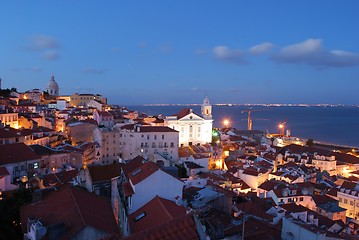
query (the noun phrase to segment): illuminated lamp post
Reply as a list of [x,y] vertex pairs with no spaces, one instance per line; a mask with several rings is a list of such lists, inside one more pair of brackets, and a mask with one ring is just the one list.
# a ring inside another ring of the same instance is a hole
[[225,119],[223,122],[223,123],[226,129],[227,128],[228,128],[229,123],[230,123],[228,119]]
[[285,126],[284,123],[283,123],[279,124],[278,128],[279,126],[281,136],[284,137]]

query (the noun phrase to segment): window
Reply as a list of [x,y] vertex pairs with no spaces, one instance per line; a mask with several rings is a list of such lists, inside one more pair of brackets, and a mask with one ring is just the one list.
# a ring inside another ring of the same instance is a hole
[[154,135],[154,139],[156,140],[157,139],[157,135]]
[[339,202],[342,202],[343,199],[341,198],[339,198]]
[[147,139],[149,140],[149,135],[147,135]]
[[164,139],[164,135],[162,135],[162,139]]
[[353,206],[354,205],[353,201],[350,201],[350,205]]
[[344,204],[347,204],[348,203],[347,199],[344,199]]
[[174,148],[174,144],[175,143],[171,142],[170,147],[173,148]]
[[303,201],[304,199],[305,198],[301,197],[300,196],[299,201]]
[[141,213],[134,218],[134,221],[137,222],[146,216],[146,214],[147,213],[143,212]]

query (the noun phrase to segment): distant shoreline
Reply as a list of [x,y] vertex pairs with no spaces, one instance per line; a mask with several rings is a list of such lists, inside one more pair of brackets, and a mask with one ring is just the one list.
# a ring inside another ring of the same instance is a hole
[[[224,103],[221,103],[217,104],[212,104],[212,106],[233,106],[252,107],[359,107],[359,105],[341,104],[238,104]],[[201,106],[201,104],[139,104],[137,105],[127,105],[130,106]]]

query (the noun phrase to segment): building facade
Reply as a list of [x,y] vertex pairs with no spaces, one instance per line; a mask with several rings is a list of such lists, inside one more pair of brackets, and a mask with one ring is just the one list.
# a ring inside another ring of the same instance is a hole
[[193,112],[193,109],[185,109],[181,110],[178,114],[171,116],[167,116],[165,121],[167,126],[179,132],[179,146],[185,146],[210,143],[212,140],[212,127],[213,123],[212,114],[212,107],[209,103],[207,96],[201,107],[202,111],[202,117]]

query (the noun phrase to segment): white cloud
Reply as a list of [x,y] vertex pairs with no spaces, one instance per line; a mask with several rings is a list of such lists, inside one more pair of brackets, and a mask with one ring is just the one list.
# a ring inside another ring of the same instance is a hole
[[48,60],[55,60],[59,58],[60,56],[58,52],[54,50],[49,50],[42,54],[43,59]]
[[258,55],[263,54],[270,51],[274,46],[272,43],[268,42],[265,42],[254,46],[249,49],[249,52],[254,55]]
[[218,60],[225,61],[238,64],[243,64],[247,62],[245,61],[244,60],[244,54],[239,50],[231,49],[226,46],[217,46],[213,48],[213,52],[216,59]]
[[328,51],[323,47],[322,40],[318,39],[309,39],[299,43],[287,46],[283,48],[277,53],[272,56],[271,59],[277,62],[282,63],[301,64],[305,64],[322,68],[331,67],[340,67],[359,66],[359,54],[344,51],[340,50]]

